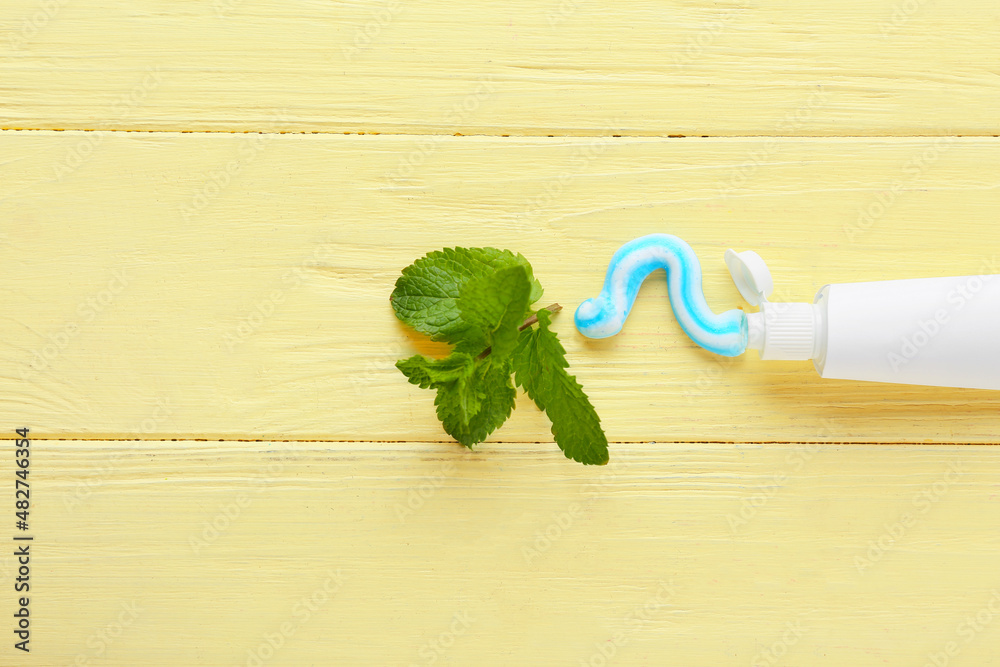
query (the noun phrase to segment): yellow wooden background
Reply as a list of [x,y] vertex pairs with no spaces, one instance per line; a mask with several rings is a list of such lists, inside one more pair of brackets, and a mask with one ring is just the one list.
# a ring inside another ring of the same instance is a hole
[[[1000,272],[1000,38],[1000,6],[984,0],[674,1],[353,2],[4,0],[0,5],[0,435],[7,444],[0,465],[9,546],[14,544],[14,429],[31,427],[31,653],[13,649],[14,548],[0,549],[1,665],[755,665],[1000,665],[1000,393],[820,380],[809,363],[718,359],[691,344],[671,317],[662,276],[645,285],[624,333],[608,341],[585,341],[572,327],[572,308],[599,291],[609,255],[624,241],[650,232],[672,232],[690,241],[702,260],[707,298],[717,311],[742,304],[721,260],[725,248],[756,249],[770,264],[781,300],[807,300],[827,282]],[[445,351],[398,325],[387,299],[400,269],[425,252],[448,245],[494,245],[524,253],[553,301],[568,307],[554,323],[612,441],[608,467],[583,467],[561,456],[544,416],[521,396],[509,422],[473,453],[448,440],[434,416],[431,394],[408,385],[392,364],[404,355]]]

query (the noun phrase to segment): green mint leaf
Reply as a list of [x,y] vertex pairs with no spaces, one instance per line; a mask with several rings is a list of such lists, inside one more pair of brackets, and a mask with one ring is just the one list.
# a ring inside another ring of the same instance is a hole
[[411,383],[424,388],[433,388],[462,379],[467,379],[472,376],[474,369],[474,360],[469,354],[456,352],[444,359],[432,359],[419,355],[397,361],[396,366],[408,379]]
[[493,248],[465,248],[457,247],[431,252],[404,269],[396,284],[390,300],[397,317],[403,322],[434,339],[457,343],[467,336],[468,325],[462,318],[457,303],[464,285],[474,278],[493,275],[499,270],[521,265],[527,270],[531,289],[528,303],[533,303],[542,296],[541,285],[532,277],[530,264],[519,254]]
[[477,370],[475,358],[463,352],[456,352],[444,359],[431,359],[418,355],[397,362],[396,366],[406,375],[410,382],[424,388],[434,388],[438,390],[436,403],[439,417],[445,425],[445,430],[467,446],[471,446],[469,425],[481,409],[485,393],[474,378]]
[[505,359],[517,345],[519,329],[527,313],[530,288],[528,271],[523,265],[517,265],[496,272],[492,275],[477,277],[467,282],[461,290],[458,305],[461,317],[470,327],[470,335],[455,348],[477,353],[490,346],[493,359]]
[[510,362],[498,363],[487,360],[477,360],[464,352],[456,352],[446,358],[437,360],[418,355],[398,361],[396,365],[412,383],[421,387],[437,389],[437,414],[446,432],[468,448],[483,441],[508,418],[514,406],[516,391],[512,385]]
[[[456,384],[439,387],[435,402],[438,416],[446,432],[468,448],[483,441],[506,421],[514,407],[516,391],[511,380],[511,370],[508,362],[499,364],[481,360],[477,362],[472,380],[464,385]],[[475,392],[479,407],[475,413],[470,414],[463,408],[463,392]]]
[[551,422],[552,435],[567,457],[585,464],[605,465],[609,459],[607,438],[600,425],[600,419],[576,378],[565,371],[569,364],[565,358],[565,351],[556,334],[549,329],[551,321],[548,311],[542,310],[537,312],[539,328],[524,329],[512,357],[515,380],[534,401],[538,408],[545,411]]
[[543,295],[544,291],[539,281],[533,278],[531,266],[519,253],[518,258],[520,262],[527,270],[530,283],[530,292],[528,300],[529,305],[533,304],[539,300]]

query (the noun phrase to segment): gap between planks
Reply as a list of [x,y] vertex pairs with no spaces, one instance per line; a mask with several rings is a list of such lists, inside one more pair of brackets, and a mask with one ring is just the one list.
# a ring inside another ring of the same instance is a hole
[[54,128],[0,127],[0,132],[96,132],[150,134],[228,134],[361,136],[416,137],[439,136],[526,139],[565,138],[578,139],[601,138],[684,139],[721,139],[725,140],[744,139],[778,138],[788,140],[869,140],[935,138],[945,137],[986,139],[1000,137],[1000,134],[966,134],[960,133],[862,135],[853,134],[835,135],[734,134],[696,135],[668,134],[640,134],[636,133],[616,134],[505,134],[483,133],[450,133],[364,132],[336,131],[280,131],[276,132],[257,130],[173,130],[106,128]]

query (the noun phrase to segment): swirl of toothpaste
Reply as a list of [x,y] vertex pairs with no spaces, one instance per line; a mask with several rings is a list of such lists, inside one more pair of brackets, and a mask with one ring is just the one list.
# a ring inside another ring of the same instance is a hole
[[651,272],[659,268],[666,269],[670,302],[675,316],[684,332],[697,344],[708,351],[724,356],[738,356],[746,350],[748,341],[748,324],[746,314],[737,308],[717,315],[709,308],[702,290],[700,263],[692,248],[680,238],[667,234],[651,234],[626,243],[612,257],[601,294],[580,304],[575,314],[575,324],[580,333],[590,338],[607,338],[620,332],[629,313],[642,283]]

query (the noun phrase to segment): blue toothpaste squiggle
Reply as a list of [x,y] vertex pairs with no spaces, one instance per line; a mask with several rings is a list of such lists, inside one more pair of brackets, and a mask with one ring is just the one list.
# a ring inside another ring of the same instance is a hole
[[745,352],[748,341],[748,327],[746,314],[737,308],[717,315],[709,308],[702,290],[700,263],[692,248],[680,238],[667,234],[651,234],[626,243],[612,257],[601,294],[580,304],[575,315],[575,324],[582,335],[592,338],[605,338],[615,335],[621,330],[644,280],[653,271],[659,268],[666,269],[670,302],[674,313],[681,327],[692,340],[704,349],[723,356],[736,356]]

